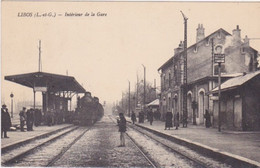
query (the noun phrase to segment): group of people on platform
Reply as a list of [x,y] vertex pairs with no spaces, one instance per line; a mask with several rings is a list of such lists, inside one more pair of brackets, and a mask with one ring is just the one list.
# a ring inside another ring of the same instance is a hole
[[[152,108],[150,108],[147,112],[146,114],[147,118],[147,119],[150,123],[151,126],[152,124],[154,119],[157,120],[161,119],[160,118],[160,114],[158,110],[157,109],[154,113],[152,110]],[[144,123],[145,117],[145,113],[142,111],[141,110],[138,114],[139,121],[137,122],[141,123]],[[133,123],[133,124],[137,121],[136,116],[134,112],[135,111],[132,111],[131,118],[131,119]]]
[[[175,126],[176,127],[175,129],[177,130],[179,126],[179,114],[178,112],[173,116],[172,112],[167,112],[165,118],[165,130],[169,129],[169,131],[171,127]],[[174,126],[172,121],[173,118],[174,116]]]
[[35,109],[35,110],[31,108],[26,111],[26,109],[24,106],[23,108],[20,112],[19,114],[20,120],[20,129],[23,133],[25,131],[24,127],[26,123],[27,131],[33,131],[33,125],[34,123],[36,127],[40,125],[41,121],[41,119],[42,115],[40,110],[39,109]]
[[[175,127],[176,131],[177,130],[180,124],[180,116],[179,112],[178,112],[173,115],[172,112],[167,112],[165,115],[165,130],[169,129],[169,131],[171,127]],[[153,109],[150,108],[147,113],[147,119],[149,123],[150,121],[150,125],[152,125],[156,113],[151,110]],[[204,119],[205,117],[205,124],[206,128],[207,128],[211,127],[211,123],[209,111],[207,110],[205,110]],[[145,113],[142,111],[140,111],[138,115],[139,121],[139,123],[144,123]],[[135,111],[132,111],[131,118],[133,125],[137,121],[136,116],[134,112]],[[186,126],[187,128],[187,121],[184,125],[184,127]]]
[[[20,130],[21,132],[25,132],[25,125],[27,131],[33,131],[33,125],[37,127],[44,123],[49,126],[56,124],[62,124],[64,119],[66,123],[71,123],[72,119],[71,119],[73,114],[72,112],[68,112],[63,115],[61,112],[54,112],[54,110],[52,110],[48,111],[45,115],[42,115],[42,113],[40,109],[36,109],[30,108],[31,109],[26,109],[26,107],[23,107],[21,111],[19,113],[20,126]],[[7,135],[7,131],[12,127],[11,118],[7,107],[4,103],[1,108],[1,138],[9,138]]]

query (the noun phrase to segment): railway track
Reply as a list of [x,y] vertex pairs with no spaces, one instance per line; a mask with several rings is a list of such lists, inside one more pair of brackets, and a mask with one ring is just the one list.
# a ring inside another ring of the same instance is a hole
[[[151,166],[151,167],[155,168],[160,166],[151,158],[145,153],[147,152],[143,150],[136,142],[127,132],[126,134],[128,138],[129,138],[132,143],[142,155],[147,161]],[[108,117],[116,124],[115,118],[114,118],[111,116]]]
[[144,128],[128,123],[128,127],[129,127],[139,132],[139,133],[148,137],[152,140],[164,147],[165,149],[174,153],[176,153],[181,156],[184,160],[186,160],[191,163],[192,167],[205,167],[209,168],[224,167],[226,168],[231,167],[236,167],[238,166],[233,166],[230,164],[226,163],[221,160],[218,160],[218,158],[214,158],[210,156],[205,153],[203,154],[199,151],[195,149],[195,150],[185,146],[178,142],[178,143],[168,137],[168,135],[163,136],[165,135],[162,133],[158,134],[152,130],[142,129]]
[[55,134],[39,138],[33,141],[28,141],[30,142],[25,143],[18,147],[11,148],[2,152],[1,158],[2,160],[2,166],[14,167],[15,166],[32,166],[36,167],[45,166],[43,167],[51,166],[57,160],[74,144],[91,128],[82,127],[74,126],[60,131]]
[[[198,152],[174,142],[166,137],[167,136],[160,136],[154,133],[144,129],[135,125],[133,125],[128,122],[127,125],[129,131],[131,129],[139,133],[138,137],[139,136],[145,136],[150,141],[154,141],[156,145],[158,145],[171,153],[175,155],[180,155],[176,157],[187,162],[189,166],[193,167],[197,167],[202,168],[207,167],[232,167],[232,166],[225,163],[223,163],[215,159],[208,156],[204,156],[199,153]],[[157,167],[158,165],[160,163],[157,163]],[[159,167],[161,166],[160,164]]]
[[171,146],[166,142],[164,142],[159,139],[154,136],[156,135],[150,134],[149,134],[140,128],[135,126],[133,126],[129,124],[128,123],[128,127],[129,127],[135,130],[136,131],[140,132],[139,133],[144,135],[148,137],[152,140],[156,142],[158,144],[159,144],[167,150],[172,152],[175,153],[176,153],[181,156],[182,159],[187,160],[187,162],[192,162],[192,167],[206,168],[210,165],[208,165],[201,161],[196,159],[195,158],[185,154],[185,153],[175,149],[178,149]]

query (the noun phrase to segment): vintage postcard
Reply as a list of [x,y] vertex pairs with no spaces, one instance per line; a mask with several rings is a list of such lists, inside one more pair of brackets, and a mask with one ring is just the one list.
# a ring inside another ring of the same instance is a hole
[[1,4],[1,153],[1,166],[6,167],[260,167],[259,141],[260,135],[260,2],[191,2],[169,1],[24,1],[3,0]]

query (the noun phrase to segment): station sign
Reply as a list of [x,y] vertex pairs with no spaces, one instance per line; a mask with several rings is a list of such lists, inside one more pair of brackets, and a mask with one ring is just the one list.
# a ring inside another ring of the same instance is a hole
[[215,46],[214,49],[214,63],[225,63],[225,59],[224,48],[222,44],[219,44]]
[[214,54],[214,63],[225,63],[225,54]]
[[217,96],[210,96],[210,100],[218,100],[220,98]]
[[34,87],[34,91],[37,92],[37,91],[42,92],[47,92],[47,87]]

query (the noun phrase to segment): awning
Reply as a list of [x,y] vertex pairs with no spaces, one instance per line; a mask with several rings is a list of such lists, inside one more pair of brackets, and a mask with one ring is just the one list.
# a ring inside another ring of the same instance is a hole
[[74,77],[70,76],[60,75],[42,72],[36,72],[32,73],[22,74],[17,75],[5,76],[5,80],[6,80],[20,84],[31,88],[38,87],[47,87],[48,91],[49,92],[50,92],[71,91],[79,93],[84,93],[86,92],[84,88],[76,81]]
[[159,99],[155,99],[155,100],[151,102],[148,104],[147,103],[147,107],[152,106],[159,106]]
[[[221,84],[221,91],[223,91],[227,90],[234,89],[242,85],[253,78],[257,76],[258,77],[260,77],[260,71],[256,71],[256,72],[245,74],[247,75],[244,75],[232,78]],[[220,87],[218,87],[214,88],[211,92],[212,93],[217,93],[219,88]]]

